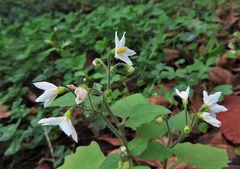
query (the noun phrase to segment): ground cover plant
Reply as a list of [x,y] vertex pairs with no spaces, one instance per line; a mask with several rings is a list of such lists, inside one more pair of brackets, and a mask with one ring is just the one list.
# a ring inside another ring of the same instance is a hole
[[[152,1],[139,3],[133,2],[124,2],[114,5],[110,2],[103,4],[80,3],[81,11],[69,1],[65,8],[60,7],[53,3],[54,8],[42,8],[32,4],[34,8],[45,9],[29,17],[28,8],[23,8],[26,14],[22,13],[20,18],[12,17],[3,9],[1,26],[0,57],[3,62],[0,69],[1,79],[1,120],[0,137],[3,159],[1,164],[3,168],[16,166],[25,158],[19,159],[18,154],[26,153],[31,156],[32,150],[50,147],[51,152],[41,151],[40,156],[31,157],[35,163],[41,164],[46,162],[53,163],[55,168],[61,165],[65,156],[78,146],[88,145],[92,140],[96,140],[104,132],[123,141],[123,140],[115,129],[123,121],[126,134],[131,134],[124,139],[131,142],[122,146],[120,155],[107,156],[102,166],[109,165],[109,161],[118,166],[137,165],[135,156],[139,156],[146,161],[150,159],[159,160],[167,164],[166,159],[176,155],[180,160],[206,169],[210,164],[203,161],[197,162],[186,157],[182,149],[195,149],[189,142],[193,142],[196,136],[207,131],[209,127],[204,121],[198,101],[191,100],[187,107],[182,104],[181,97],[177,97],[176,88],[183,91],[190,87],[190,95],[192,99],[197,98],[201,100],[203,89],[212,92],[221,92],[226,95],[237,94],[239,33],[237,31],[238,15],[231,16],[239,11],[239,5],[223,1],[217,1],[213,3],[206,1],[198,1],[194,2],[186,1],[156,2]],[[72,112],[75,120],[73,124],[78,126],[76,132],[81,135],[77,145],[70,140],[65,138],[57,128],[47,127],[42,127],[37,123],[44,117],[56,117],[61,112]],[[36,89],[32,83],[40,81],[48,81],[54,84],[65,86],[63,93],[59,93],[62,97],[54,101],[52,106],[59,107],[43,109],[34,102],[41,91]],[[116,30],[122,35],[126,30],[127,46],[135,51],[135,55],[130,57],[134,65],[125,60],[129,65],[114,58],[114,54],[109,54],[113,48],[113,37]],[[75,103],[73,94],[65,94],[65,88],[75,93],[75,86],[65,87],[70,84],[77,86],[82,83],[89,87],[80,87],[87,91],[87,95],[93,98],[93,110],[87,97],[84,102],[84,106],[68,110]],[[119,104],[121,109],[139,107],[135,105],[134,100],[142,100],[147,108],[142,107],[133,109],[135,113],[146,108],[148,116],[138,119],[129,109],[124,116],[113,107]],[[103,161],[107,152],[102,153],[95,141],[89,147],[78,148],[76,154],[80,155],[91,151],[97,151],[99,159],[97,166]],[[111,90],[107,88],[109,71],[107,65],[109,56],[111,59]],[[205,148],[214,153],[224,153],[211,147],[197,144],[200,152]],[[225,154],[221,163],[215,167],[227,166],[228,161]],[[165,148],[171,146],[176,140],[184,142],[170,150]],[[234,76],[223,68],[230,64],[232,64]],[[108,119],[109,115],[105,104],[113,110],[112,121]],[[184,115],[181,111],[183,107],[189,111],[187,124]],[[163,151],[165,155],[159,157],[153,154],[153,150]],[[147,103],[148,96],[151,102],[163,105],[167,109]],[[103,117],[99,118],[93,112],[100,109]],[[149,114],[151,109],[159,112],[151,116]],[[124,106],[132,102],[133,106],[129,108]],[[23,163],[18,167],[23,167],[30,164]],[[170,141],[169,146],[166,140],[167,134]],[[161,145],[158,140],[163,137],[163,141]],[[169,120],[170,131],[166,126]],[[229,12],[229,18],[224,20],[224,15],[228,16]],[[134,132],[141,136],[135,138]],[[140,161],[140,165],[148,165]],[[101,67],[104,62],[107,67]],[[158,136],[154,132],[160,131]],[[195,123],[190,123],[194,118]],[[105,128],[110,125],[110,130]],[[175,112],[181,112],[174,116]],[[141,121],[135,123],[135,119]],[[214,122],[215,126],[220,123]],[[86,105],[87,109],[83,112]]]

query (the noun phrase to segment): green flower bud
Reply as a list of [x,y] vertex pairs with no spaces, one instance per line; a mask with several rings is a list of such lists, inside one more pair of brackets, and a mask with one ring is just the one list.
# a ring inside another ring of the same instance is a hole
[[95,59],[94,59],[92,63],[93,63],[93,65],[98,67],[101,66],[101,61],[102,63],[101,59],[97,58]]
[[105,98],[106,97],[110,97],[112,94],[112,90],[108,89],[110,90],[106,90],[104,93]]
[[111,51],[112,54],[115,54],[115,51],[117,50],[113,49]]
[[191,128],[187,125],[186,125],[183,130],[184,134],[188,135],[191,131]]
[[156,123],[160,125],[164,120],[163,120],[162,116],[160,116],[156,118],[155,121]]

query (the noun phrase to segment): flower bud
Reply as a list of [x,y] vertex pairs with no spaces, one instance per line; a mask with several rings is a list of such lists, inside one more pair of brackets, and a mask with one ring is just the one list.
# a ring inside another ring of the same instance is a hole
[[94,59],[92,63],[93,63],[93,65],[98,67],[101,66],[101,59],[97,58],[95,59]]
[[120,150],[123,155],[127,155],[127,148],[125,146],[121,146],[120,149]]
[[104,93],[105,98],[106,97],[110,97],[112,94],[112,90],[108,89],[110,90],[106,90]]
[[163,120],[162,116],[160,116],[156,118],[155,121],[157,124],[161,124],[164,120]]
[[113,54],[115,54],[116,50],[114,49],[112,49],[111,52]]
[[184,134],[188,135],[191,131],[191,128],[187,125],[186,125],[183,130]]

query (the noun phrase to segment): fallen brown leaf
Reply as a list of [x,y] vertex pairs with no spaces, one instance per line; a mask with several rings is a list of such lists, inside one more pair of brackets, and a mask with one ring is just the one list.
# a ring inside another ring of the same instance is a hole
[[209,72],[209,76],[210,80],[217,84],[232,84],[234,81],[234,77],[231,72],[227,70],[220,67],[213,67],[211,72]]

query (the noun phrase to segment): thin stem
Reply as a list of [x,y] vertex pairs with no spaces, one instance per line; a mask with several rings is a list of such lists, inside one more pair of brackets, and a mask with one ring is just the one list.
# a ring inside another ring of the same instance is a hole
[[[170,128],[168,121],[168,120],[167,118],[166,123],[168,131],[168,138],[169,136],[167,146],[168,148],[171,142],[172,136]],[[165,159],[163,163],[163,169],[167,169],[167,167],[168,159]]]
[[111,69],[110,71],[111,67],[111,57],[109,53],[108,55],[108,63],[107,67],[108,65],[107,69],[108,67],[107,72],[108,77],[107,80],[107,89],[109,90],[110,89],[111,81]]
[[90,105],[92,109],[93,113],[94,112],[102,119],[106,122],[108,126],[112,131],[118,138],[121,138],[121,135],[118,131],[111,123],[106,117],[94,109],[93,103],[92,100],[91,95],[88,96],[90,104]]
[[45,127],[44,130],[44,134],[47,141],[50,152],[51,156],[53,161],[55,161],[53,148],[51,142],[49,138],[48,133]]

